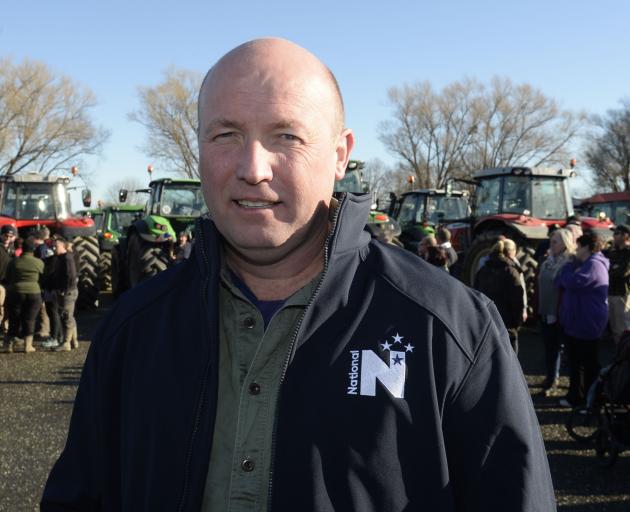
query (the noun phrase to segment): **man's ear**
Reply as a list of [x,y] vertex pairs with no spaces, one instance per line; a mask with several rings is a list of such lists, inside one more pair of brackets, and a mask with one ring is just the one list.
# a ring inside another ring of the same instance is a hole
[[354,146],[354,136],[352,130],[348,128],[346,128],[339,134],[336,145],[335,181],[339,181],[345,176],[345,172],[349,161],[351,152]]

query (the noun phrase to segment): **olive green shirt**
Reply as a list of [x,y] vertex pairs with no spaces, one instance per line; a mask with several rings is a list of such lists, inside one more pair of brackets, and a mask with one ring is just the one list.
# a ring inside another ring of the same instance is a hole
[[230,511],[234,512],[267,511],[272,454],[272,441],[279,388],[301,317],[320,279],[319,275],[307,285],[293,294],[274,315],[265,330],[262,314],[232,282],[228,270],[224,267],[221,272],[219,291],[220,326],[218,402],[209,467],[202,505],[202,512]]
[[7,290],[23,294],[41,294],[39,282],[44,270],[44,264],[42,260],[36,257],[31,253],[23,253],[20,257],[14,258],[9,264],[7,270]]

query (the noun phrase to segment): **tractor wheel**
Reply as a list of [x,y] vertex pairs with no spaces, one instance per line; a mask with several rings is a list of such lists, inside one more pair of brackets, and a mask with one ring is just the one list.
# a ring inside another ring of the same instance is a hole
[[481,266],[484,257],[488,255],[492,247],[498,239],[502,235],[513,239],[517,246],[517,258],[523,271],[528,303],[528,314],[531,314],[535,297],[536,275],[538,263],[533,257],[535,250],[526,239],[514,237],[514,233],[498,231],[487,231],[477,235],[467,254],[464,262],[462,268],[461,278],[466,285],[473,286],[476,274]]
[[126,275],[123,264],[121,260],[122,256],[121,255],[120,246],[116,246],[112,249],[111,256],[111,285],[113,298],[117,298],[121,294],[129,288]]
[[103,291],[107,291],[111,290],[112,286],[112,253],[109,251],[105,251],[100,254],[99,259],[99,277],[100,289]]
[[97,237],[82,237],[80,236],[73,239],[73,250],[76,256],[78,279],[78,289],[79,293],[77,303],[78,309],[90,309],[98,307],[99,303],[99,282],[98,278],[99,260],[99,247]]
[[129,286],[134,287],[142,281],[159,273],[167,268],[169,264],[169,260],[164,247],[162,244],[150,244],[141,239],[139,235],[133,234],[129,239],[127,257],[127,261],[129,280]]
[[488,255],[492,247],[497,240],[503,233],[499,231],[487,231],[476,236],[471,246],[466,255],[465,261],[463,263],[462,270],[460,275],[463,282],[468,285],[473,287],[476,274],[481,267],[485,257]]

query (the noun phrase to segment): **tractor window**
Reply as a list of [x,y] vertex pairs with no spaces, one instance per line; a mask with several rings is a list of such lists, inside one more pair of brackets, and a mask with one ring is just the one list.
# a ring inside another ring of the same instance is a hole
[[441,223],[443,219],[453,220],[456,219],[462,219],[468,216],[468,203],[467,199],[463,197],[447,196],[435,196],[430,198],[429,207],[429,222],[432,224],[437,224]]
[[620,202],[613,203],[612,214],[610,217],[615,224],[625,223],[627,224],[630,220],[629,216],[630,210],[628,203]]
[[33,219],[50,220],[55,219],[55,199],[53,195],[53,187],[45,183],[7,183],[4,201],[3,214],[18,219]]
[[14,218],[16,217],[17,196],[16,193],[17,192],[15,187],[10,185],[6,185],[5,191],[5,195],[1,215]]
[[366,192],[365,188],[362,183],[360,174],[356,170],[347,172],[341,180],[335,182],[334,189],[335,192],[348,192],[357,194],[358,193]]
[[103,225],[104,215],[103,213],[92,213],[91,216],[95,224],[97,231],[101,230],[103,229]]
[[424,212],[424,196],[414,194],[410,194],[403,197],[398,218],[398,222],[401,224],[412,224],[421,223]]
[[160,204],[161,214],[171,216],[188,216],[197,217],[207,212],[201,188],[192,186],[188,188],[184,186],[180,187],[164,186],[162,192]]
[[138,216],[138,212],[132,211],[117,211],[112,214],[110,225],[110,229],[113,231],[123,232],[136,220]]
[[510,176],[505,178],[503,196],[503,213],[531,214],[531,182],[529,177]]
[[564,183],[562,179],[544,178],[532,178],[533,201],[531,214],[535,217],[543,219],[565,219],[569,214],[567,207]]
[[476,215],[479,216],[491,215],[499,212],[500,179],[482,180],[476,189]]

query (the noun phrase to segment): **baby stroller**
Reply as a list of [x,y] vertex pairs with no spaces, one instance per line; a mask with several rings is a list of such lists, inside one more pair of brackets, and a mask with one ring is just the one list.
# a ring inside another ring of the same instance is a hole
[[612,364],[604,368],[597,379],[591,386],[588,393],[586,405],[575,407],[572,411],[566,425],[567,430],[571,437],[581,442],[590,442],[594,443],[596,454],[602,465],[608,467],[614,465],[619,454],[630,449],[630,331],[626,331],[622,337],[617,348],[617,352]]

